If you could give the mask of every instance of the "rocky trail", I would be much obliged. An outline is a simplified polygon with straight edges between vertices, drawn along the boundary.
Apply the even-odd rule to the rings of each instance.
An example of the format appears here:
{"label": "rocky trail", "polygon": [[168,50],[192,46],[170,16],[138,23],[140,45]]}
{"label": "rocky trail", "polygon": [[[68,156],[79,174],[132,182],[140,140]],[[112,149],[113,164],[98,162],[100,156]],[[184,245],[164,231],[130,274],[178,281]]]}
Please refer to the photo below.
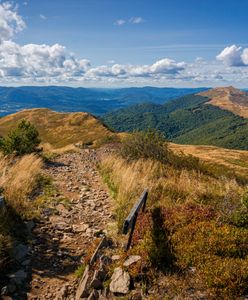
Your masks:
{"label": "rocky trail", "polygon": [[72,153],[60,155],[54,162],[47,165],[45,173],[53,178],[54,185],[59,192],[58,197],[63,197],[63,201],[59,201],[53,210],[48,208],[44,210],[43,217],[36,226],[33,231],[34,238],[31,257],[31,276],[30,289],[27,299],[70,299],[74,299],[78,281],[75,276],[75,270],[84,262],[84,258],[95,239],[103,235],[108,225],[112,220],[111,207],[111,200],[107,191],[96,169],[96,163],[98,159],[98,153],[94,150],[86,149],[76,153]]}

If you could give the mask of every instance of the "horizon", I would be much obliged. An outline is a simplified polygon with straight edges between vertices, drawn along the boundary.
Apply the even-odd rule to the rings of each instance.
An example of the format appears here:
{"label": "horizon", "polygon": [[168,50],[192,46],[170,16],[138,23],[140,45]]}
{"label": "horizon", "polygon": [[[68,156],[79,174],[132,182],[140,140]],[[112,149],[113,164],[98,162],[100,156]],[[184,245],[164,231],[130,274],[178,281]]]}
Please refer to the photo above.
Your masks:
{"label": "horizon", "polygon": [[233,85],[238,88],[245,88],[248,77],[248,46],[246,32],[248,3],[219,0],[217,3],[212,0],[201,2],[193,0],[185,1],[179,0],[166,2],[159,0],[155,3],[149,0],[119,1],[110,0],[60,1],[56,0],[52,1],[17,0],[12,2],[0,1],[0,86],[62,86],[96,88],[118,88],[152,86],[156,87],[183,88],[212,87]]}

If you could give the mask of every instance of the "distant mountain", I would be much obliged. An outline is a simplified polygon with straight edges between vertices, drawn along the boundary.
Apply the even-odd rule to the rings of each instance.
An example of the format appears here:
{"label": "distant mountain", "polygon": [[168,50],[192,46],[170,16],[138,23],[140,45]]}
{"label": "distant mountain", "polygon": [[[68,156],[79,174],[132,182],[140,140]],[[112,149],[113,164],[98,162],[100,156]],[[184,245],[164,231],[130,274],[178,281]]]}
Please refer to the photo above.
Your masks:
{"label": "distant mountain", "polygon": [[0,87],[0,116],[6,115],[12,113],[25,109],[36,108],[47,108],[62,112],[74,112],[79,111],[88,112],[96,115],[100,115],[108,112],[134,104],[146,102],[160,103],[164,103],[169,100],[188,94],[200,92],[206,90],[206,88],[191,89],[181,88],[160,88],[150,87],[132,88],[110,89],[73,88],[58,86],[37,87],[27,86],[22,87]]}
{"label": "distant mountain", "polygon": [[237,115],[241,116],[245,118],[248,118],[248,94],[246,91],[242,91],[234,88],[235,87],[229,86],[231,87],[221,88],[217,88],[199,93],[199,95],[205,96],[211,99],[208,103],[210,104],[232,112]]}
{"label": "distant mountain", "polygon": [[[143,130],[149,128],[155,128],[163,132],[169,140],[177,143],[201,145],[212,145],[236,149],[248,149],[248,119],[242,117],[230,111],[231,109],[224,109],[226,103],[230,101],[239,105],[246,106],[247,94],[229,87],[230,88],[219,88],[208,91],[204,93],[188,95],[166,103],[162,105],[151,103],[134,105],[105,115],[103,119],[106,124],[117,131],[124,131]],[[216,95],[220,95],[219,98],[222,104],[217,106],[216,102],[212,103],[212,99],[216,99]],[[222,92],[225,97],[221,98]],[[227,94],[232,96],[227,98]],[[237,95],[236,100],[234,95]]]}

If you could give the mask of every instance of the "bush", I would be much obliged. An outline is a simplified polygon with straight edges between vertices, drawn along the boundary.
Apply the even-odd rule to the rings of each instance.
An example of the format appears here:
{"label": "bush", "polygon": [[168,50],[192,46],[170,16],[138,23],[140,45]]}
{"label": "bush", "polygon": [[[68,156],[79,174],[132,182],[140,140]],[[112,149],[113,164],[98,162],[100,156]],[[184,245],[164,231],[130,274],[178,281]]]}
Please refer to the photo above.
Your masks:
{"label": "bush", "polygon": [[29,122],[25,120],[23,120],[16,126],[18,127],[12,130],[11,130],[6,138],[1,137],[0,140],[0,150],[4,153],[2,154],[6,155],[14,153],[16,155],[20,155],[29,154],[33,152],[37,152],[38,150],[37,146],[38,147],[40,143],[39,134],[36,128]]}
{"label": "bush", "polygon": [[168,146],[163,135],[159,132],[151,129],[144,132],[135,132],[124,139],[121,146],[120,153],[122,157],[130,161],[140,159],[153,159],[165,163],[169,161],[169,155],[170,151],[168,150]]}

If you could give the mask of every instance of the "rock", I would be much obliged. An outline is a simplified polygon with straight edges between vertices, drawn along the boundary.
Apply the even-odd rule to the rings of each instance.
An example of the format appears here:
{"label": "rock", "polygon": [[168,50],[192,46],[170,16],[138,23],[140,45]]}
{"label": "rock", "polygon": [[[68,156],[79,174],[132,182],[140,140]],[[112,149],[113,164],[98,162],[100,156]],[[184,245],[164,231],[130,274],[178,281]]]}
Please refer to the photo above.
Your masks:
{"label": "rock", "polygon": [[114,255],[111,257],[113,261],[115,261],[120,260],[121,256],[119,255]]}
{"label": "rock", "polygon": [[133,255],[129,256],[129,258],[124,262],[123,266],[127,267],[136,262],[140,260],[141,258],[140,256],[136,255]]}
{"label": "rock", "polygon": [[88,224],[81,224],[79,225],[74,225],[72,226],[73,232],[77,232],[75,233],[80,232],[84,232],[88,230],[89,226]]}
{"label": "rock", "polygon": [[20,263],[25,260],[29,252],[29,247],[23,244],[19,244],[14,248],[13,252],[14,258]]}
{"label": "rock", "polygon": [[130,277],[129,273],[123,270],[122,268],[118,267],[119,268],[115,268],[114,272],[111,278],[110,289],[111,292],[116,293],[126,294],[129,292],[130,282]]}
{"label": "rock", "polygon": [[56,206],[56,210],[61,213],[67,213],[68,211],[63,204],[59,203],[61,204],[59,204]]}
{"label": "rock", "polygon": [[55,299],[58,300],[62,300],[67,299],[68,285],[66,285],[68,284],[64,285],[58,293]]}
{"label": "rock", "polygon": [[9,291],[7,286],[4,286],[1,290],[1,296],[7,295]]}

